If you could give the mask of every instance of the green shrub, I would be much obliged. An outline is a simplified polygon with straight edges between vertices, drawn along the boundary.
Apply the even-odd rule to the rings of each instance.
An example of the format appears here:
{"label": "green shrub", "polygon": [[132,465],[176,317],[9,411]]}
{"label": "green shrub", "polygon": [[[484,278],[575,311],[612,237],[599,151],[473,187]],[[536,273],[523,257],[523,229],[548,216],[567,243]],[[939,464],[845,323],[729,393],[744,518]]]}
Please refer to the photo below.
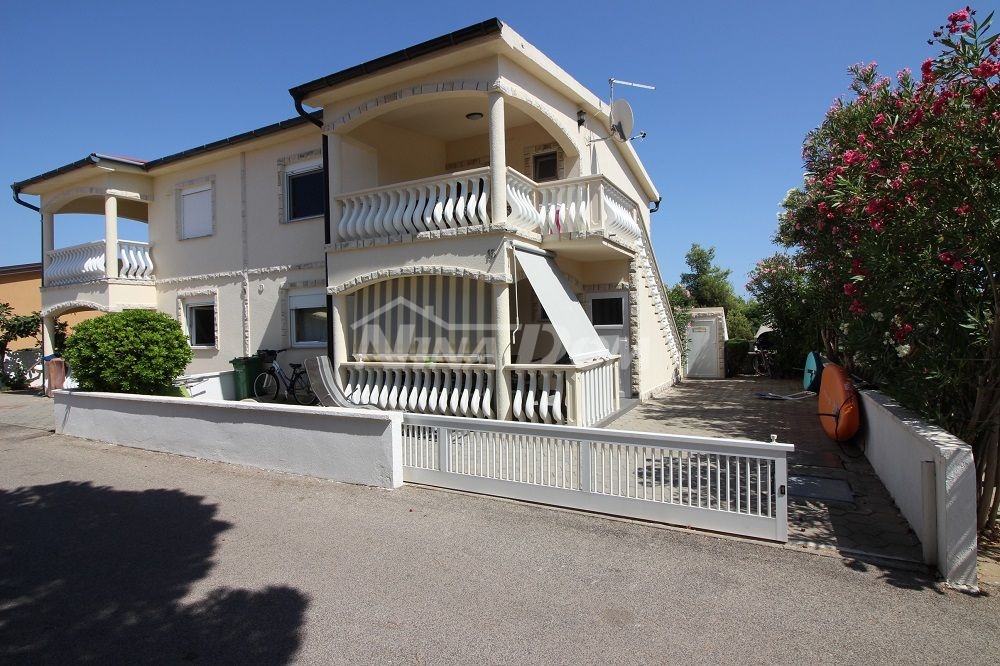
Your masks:
{"label": "green shrub", "polygon": [[730,339],[725,342],[724,354],[725,356],[725,377],[733,377],[741,373],[752,345],[751,340],[741,339]]}
{"label": "green shrub", "polygon": [[166,394],[170,392],[172,381],[181,374],[192,358],[192,353],[186,336],[178,323],[163,313],[141,310],[128,310],[118,313],[113,313],[81,322],[67,339],[64,354],[73,375],[82,390],[145,394]]}

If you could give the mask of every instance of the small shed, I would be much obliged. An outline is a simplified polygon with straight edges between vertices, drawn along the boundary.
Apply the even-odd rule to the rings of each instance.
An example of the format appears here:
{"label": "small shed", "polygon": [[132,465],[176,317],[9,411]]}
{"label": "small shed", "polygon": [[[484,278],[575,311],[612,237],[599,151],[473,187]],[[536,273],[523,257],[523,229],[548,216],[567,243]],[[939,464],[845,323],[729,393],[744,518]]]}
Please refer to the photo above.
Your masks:
{"label": "small shed", "polygon": [[687,376],[693,378],[723,379],[725,375],[725,341],[729,339],[724,308],[720,307],[710,307],[708,308],[694,308],[691,313],[692,317],[687,327],[686,338],[688,349]]}

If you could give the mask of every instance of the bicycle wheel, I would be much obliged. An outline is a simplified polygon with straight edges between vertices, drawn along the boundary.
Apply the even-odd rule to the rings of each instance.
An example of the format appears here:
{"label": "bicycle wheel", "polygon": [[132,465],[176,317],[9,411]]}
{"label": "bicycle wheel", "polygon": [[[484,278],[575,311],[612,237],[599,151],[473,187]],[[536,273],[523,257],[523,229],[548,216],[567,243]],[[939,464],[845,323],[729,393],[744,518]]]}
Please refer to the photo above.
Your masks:
{"label": "bicycle wheel", "polygon": [[311,388],[307,375],[304,372],[295,376],[291,383],[291,391],[296,401],[301,405],[307,406],[316,404],[318,400]]}
{"label": "bicycle wheel", "polygon": [[277,397],[279,386],[278,381],[273,373],[266,372],[262,372],[255,378],[253,386],[253,393],[258,402],[274,402]]}

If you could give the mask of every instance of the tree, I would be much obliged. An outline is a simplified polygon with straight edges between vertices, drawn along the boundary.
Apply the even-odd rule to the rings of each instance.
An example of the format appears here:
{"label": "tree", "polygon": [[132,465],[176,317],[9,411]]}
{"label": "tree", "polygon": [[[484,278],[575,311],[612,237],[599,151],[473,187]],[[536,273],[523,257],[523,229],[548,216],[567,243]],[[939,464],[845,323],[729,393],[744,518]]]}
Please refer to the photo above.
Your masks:
{"label": "tree", "polygon": [[675,308],[712,307],[723,307],[726,312],[727,327],[730,338],[752,339],[755,331],[761,322],[757,305],[738,296],[730,280],[731,270],[723,269],[715,264],[715,247],[706,249],[697,244],[693,244],[684,259],[690,271],[681,274],[679,283],[670,288],[669,296],[670,302]]}
{"label": "tree", "polygon": [[[983,530],[994,527],[1000,498],[1000,215],[1000,44],[989,31],[992,14],[980,23],[969,8],[952,13],[930,42],[944,47],[938,56],[924,61],[918,81],[907,71],[899,72],[895,83],[879,75],[874,64],[852,66],[852,98],[835,102],[821,125],[807,136],[803,152],[807,176],[803,189],[788,195],[777,238],[798,252],[791,261],[805,272],[801,286],[818,318],[813,325],[830,355],[867,379],[884,384],[897,399],[972,444],[978,479],[978,525]],[[759,294],[774,288],[761,278]],[[772,306],[781,298],[758,296]]]}
{"label": "tree", "polygon": [[40,329],[41,320],[38,312],[27,315],[15,315],[9,303],[0,303],[0,380],[6,386],[20,386],[25,378],[12,376],[7,373],[5,362],[6,358],[8,345],[16,340],[28,337],[37,337]]}
{"label": "tree", "polygon": [[172,381],[181,374],[192,358],[192,353],[186,336],[177,321],[162,313],[143,310],[124,310],[81,322],[66,341],[65,356],[81,389],[122,393],[163,394],[170,392]]}

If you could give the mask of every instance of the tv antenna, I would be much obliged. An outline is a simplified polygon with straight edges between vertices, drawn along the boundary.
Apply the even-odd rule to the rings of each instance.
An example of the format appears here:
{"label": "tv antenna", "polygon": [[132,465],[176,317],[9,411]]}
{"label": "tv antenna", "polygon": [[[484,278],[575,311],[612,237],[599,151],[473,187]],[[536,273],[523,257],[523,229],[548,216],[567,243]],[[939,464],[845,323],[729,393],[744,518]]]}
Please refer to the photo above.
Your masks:
{"label": "tv antenna", "polygon": [[610,110],[609,114],[610,136],[603,139],[596,139],[590,142],[605,141],[613,138],[618,141],[623,143],[637,139],[644,140],[647,134],[643,131],[633,135],[634,125],[634,115],[630,104],[623,98],[615,100],[614,95],[614,88],[616,84],[649,90],[655,90],[655,86],[639,83],[610,78],[609,83],[610,90],[609,103]]}

